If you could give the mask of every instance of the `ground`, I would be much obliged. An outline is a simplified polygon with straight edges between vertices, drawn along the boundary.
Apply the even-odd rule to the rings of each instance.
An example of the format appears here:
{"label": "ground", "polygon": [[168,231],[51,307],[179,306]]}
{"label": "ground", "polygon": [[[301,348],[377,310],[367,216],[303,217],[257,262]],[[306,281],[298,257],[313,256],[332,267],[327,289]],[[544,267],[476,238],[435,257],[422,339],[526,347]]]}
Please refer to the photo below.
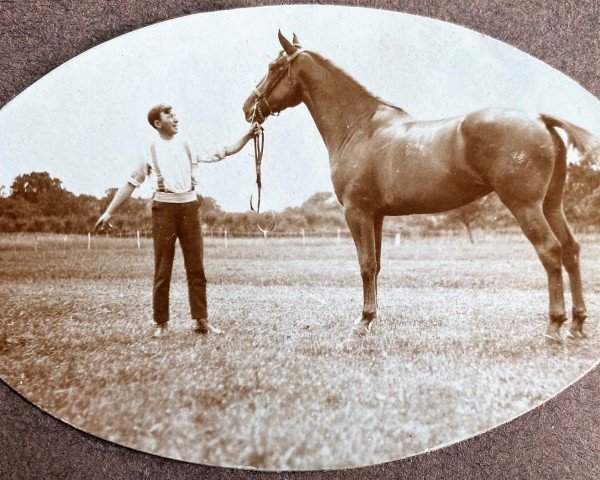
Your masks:
{"label": "ground", "polygon": [[166,339],[152,340],[151,299],[152,251],[150,240],[143,238],[139,250],[134,239],[94,238],[89,251],[84,237],[39,236],[37,251],[32,235],[0,237],[0,376],[12,387],[45,410],[71,424],[111,441],[168,457],[202,463],[270,469],[335,468],[377,463],[410,455],[486,430],[539,404],[573,382],[597,362],[600,343],[600,239],[594,235],[580,236],[584,279],[590,315],[587,340],[548,346],[542,336],[546,326],[547,299],[545,274],[533,250],[522,235],[478,235],[472,246],[466,236],[403,239],[398,247],[392,239],[385,239],[379,289],[379,317],[367,339],[349,348],[341,346],[361,311],[362,291],[354,246],[349,239],[309,239],[304,246],[301,239],[229,239],[226,249],[222,238],[205,239],[205,250],[211,320],[226,331],[223,335],[204,338],[193,334],[187,306],[187,289],[180,255],[176,260],[172,289],[171,329]]}

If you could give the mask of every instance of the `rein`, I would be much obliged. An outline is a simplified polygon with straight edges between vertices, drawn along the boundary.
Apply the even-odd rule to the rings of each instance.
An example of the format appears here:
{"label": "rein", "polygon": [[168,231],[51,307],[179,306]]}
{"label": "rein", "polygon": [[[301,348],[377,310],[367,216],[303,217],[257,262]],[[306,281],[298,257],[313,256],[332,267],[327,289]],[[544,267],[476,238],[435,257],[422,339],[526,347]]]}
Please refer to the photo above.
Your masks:
{"label": "rein", "polygon": [[[260,224],[260,211],[262,186],[261,167],[264,149],[264,128],[261,126],[258,132],[254,132],[254,151],[256,174],[256,181],[258,193],[257,205],[256,210],[253,205],[253,196],[250,197],[250,209],[256,212],[256,220],[257,228],[264,234],[271,232],[275,227],[276,224],[274,212],[271,209],[272,221],[272,226],[263,228]],[[269,115],[278,116],[280,112],[275,112],[269,103],[267,97],[283,78],[286,73],[286,67],[281,67],[279,73],[265,91],[262,94],[257,85],[254,89],[256,96],[253,109],[251,121],[254,125],[257,113],[263,122]],[[291,62],[301,53],[305,50],[299,47],[292,55],[288,55],[282,52],[286,59],[288,82],[291,83]],[[260,108],[259,103],[261,99],[269,110],[265,117]]]}
{"label": "rein", "polygon": [[[274,228],[276,224],[274,213],[271,210],[272,220],[272,226],[263,228],[260,223],[260,216],[261,196],[262,188],[261,167],[264,149],[264,129],[260,127],[258,132],[255,132],[253,137],[254,145],[254,151],[256,175],[256,181],[258,193],[257,205],[256,210],[253,205],[253,196],[250,197],[250,208],[252,211],[256,211],[256,224],[258,229],[264,234],[271,232]],[[252,122],[254,123],[254,117],[258,107],[257,103],[255,103],[255,110],[253,114]]]}

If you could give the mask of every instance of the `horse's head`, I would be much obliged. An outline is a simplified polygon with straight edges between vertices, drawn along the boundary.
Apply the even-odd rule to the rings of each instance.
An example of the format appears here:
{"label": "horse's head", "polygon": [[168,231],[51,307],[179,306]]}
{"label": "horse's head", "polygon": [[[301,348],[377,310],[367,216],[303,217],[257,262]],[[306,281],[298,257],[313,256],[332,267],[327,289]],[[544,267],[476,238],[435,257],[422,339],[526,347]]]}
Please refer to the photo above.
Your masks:
{"label": "horse's head", "polygon": [[304,51],[301,47],[295,34],[293,38],[293,43],[289,42],[279,31],[279,40],[283,48],[276,60],[269,64],[268,73],[257,85],[244,104],[243,108],[246,120],[250,122],[257,122],[262,123],[271,114],[277,114],[284,109],[298,105],[301,101],[299,82],[297,72],[297,61],[294,61],[298,55]]}

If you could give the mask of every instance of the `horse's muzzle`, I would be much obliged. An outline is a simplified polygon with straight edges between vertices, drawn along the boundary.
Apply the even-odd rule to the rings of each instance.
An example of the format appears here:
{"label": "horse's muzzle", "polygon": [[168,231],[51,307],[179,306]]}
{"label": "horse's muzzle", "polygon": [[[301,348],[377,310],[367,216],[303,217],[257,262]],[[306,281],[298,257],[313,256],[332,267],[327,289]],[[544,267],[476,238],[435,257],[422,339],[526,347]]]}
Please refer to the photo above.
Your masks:
{"label": "horse's muzzle", "polygon": [[248,100],[244,103],[243,108],[244,115],[247,122],[252,122],[253,120],[255,105],[255,98],[253,94]]}

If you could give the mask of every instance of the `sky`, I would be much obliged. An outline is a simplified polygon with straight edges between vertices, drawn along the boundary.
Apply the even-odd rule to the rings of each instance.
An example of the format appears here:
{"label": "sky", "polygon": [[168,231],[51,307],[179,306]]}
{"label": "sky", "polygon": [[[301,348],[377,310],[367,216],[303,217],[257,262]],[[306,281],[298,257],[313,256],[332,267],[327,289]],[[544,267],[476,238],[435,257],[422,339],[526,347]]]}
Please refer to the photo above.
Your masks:
{"label": "sky", "polygon": [[[79,55],[40,79],[0,110],[0,185],[9,186],[18,174],[44,170],[61,179],[65,188],[77,194],[86,193],[101,197],[108,188],[122,185],[156,134],[146,121],[147,109],[158,103],[170,103],[180,120],[180,134],[199,151],[211,152],[236,142],[247,130],[241,107],[257,82],[265,75],[268,63],[279,54],[278,28],[290,39],[295,31],[305,49],[316,51],[340,66],[377,96],[401,107],[417,119],[433,119],[459,115],[490,106],[520,108],[530,112],[557,115],[600,135],[600,104],[592,95],[560,72],[516,49],[476,32],[441,21],[394,12],[361,8],[306,5],[249,8],[198,14],[162,22],[118,37]],[[263,208],[281,209],[299,205],[315,192],[332,191],[327,151],[304,104],[265,122],[266,138],[263,166]],[[214,198],[227,211],[245,211],[255,187],[251,142],[242,152],[219,163],[201,165],[198,192]],[[148,198],[152,192],[146,183],[134,195]]]}

